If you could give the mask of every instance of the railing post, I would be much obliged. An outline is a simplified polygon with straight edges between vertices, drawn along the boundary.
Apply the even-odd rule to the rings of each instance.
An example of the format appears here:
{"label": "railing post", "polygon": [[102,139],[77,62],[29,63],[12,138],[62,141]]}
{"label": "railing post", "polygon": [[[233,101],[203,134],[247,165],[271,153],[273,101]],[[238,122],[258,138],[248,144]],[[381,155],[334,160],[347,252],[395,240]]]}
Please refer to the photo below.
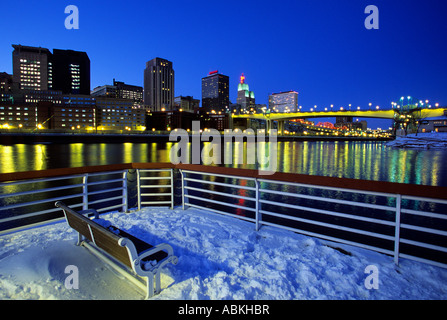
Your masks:
{"label": "railing post", "polygon": [[399,254],[400,234],[400,230],[401,210],[401,203],[402,197],[399,193],[396,197],[396,209],[395,226],[394,255],[394,261],[397,266],[399,263]]}
{"label": "railing post", "polygon": [[87,173],[83,175],[83,184],[82,191],[83,189],[82,195],[83,193],[83,210],[88,210],[88,173]]}
{"label": "railing post", "polygon": [[171,192],[171,209],[175,208],[174,207],[174,173],[172,167],[170,170]]}
{"label": "railing post", "polygon": [[256,193],[256,199],[255,206],[256,212],[255,210],[256,220],[256,231],[259,231],[260,227],[260,221],[262,221],[262,214],[258,211],[260,211],[260,201],[259,187],[259,183],[258,179],[255,179]]}
{"label": "railing post", "polygon": [[185,187],[184,174],[183,170],[180,169],[181,179],[182,198],[182,210],[185,210]]}
{"label": "railing post", "polygon": [[122,192],[123,198],[122,202],[123,208],[123,212],[128,212],[128,199],[127,182],[127,178],[128,170],[124,170],[123,173],[123,188]]}
{"label": "railing post", "polygon": [[140,174],[140,169],[136,169],[137,177],[137,195],[138,209],[140,212],[141,208],[141,191]]}

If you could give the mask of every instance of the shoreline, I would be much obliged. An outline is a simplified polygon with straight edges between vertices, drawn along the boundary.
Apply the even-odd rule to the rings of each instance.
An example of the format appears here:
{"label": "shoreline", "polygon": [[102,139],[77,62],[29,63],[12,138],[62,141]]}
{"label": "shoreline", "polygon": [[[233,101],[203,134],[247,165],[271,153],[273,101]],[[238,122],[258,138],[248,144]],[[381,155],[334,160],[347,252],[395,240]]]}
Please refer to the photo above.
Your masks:
{"label": "shoreline", "polygon": [[386,146],[391,147],[399,148],[418,149],[447,149],[447,133],[419,133],[417,134],[410,134],[406,136],[398,137],[393,141],[387,142]]}
{"label": "shoreline", "polygon": [[[124,143],[128,142],[133,143],[164,142],[169,142],[169,134],[156,134],[152,133],[148,134],[124,134],[104,133],[100,134],[92,133],[0,133],[0,144],[3,145],[26,144],[48,144],[52,143],[56,144],[79,143]],[[278,136],[276,141],[388,141],[393,140],[390,138],[351,137],[312,136]],[[265,141],[269,140],[269,136],[265,136]]]}

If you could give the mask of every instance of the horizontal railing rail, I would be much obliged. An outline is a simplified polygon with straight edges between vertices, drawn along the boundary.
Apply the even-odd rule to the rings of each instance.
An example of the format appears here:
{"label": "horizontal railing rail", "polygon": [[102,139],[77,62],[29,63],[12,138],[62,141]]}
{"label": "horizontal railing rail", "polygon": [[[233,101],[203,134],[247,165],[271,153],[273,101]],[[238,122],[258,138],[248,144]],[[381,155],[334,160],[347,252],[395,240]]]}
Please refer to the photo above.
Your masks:
{"label": "horizontal railing rail", "polygon": [[[269,176],[262,175],[257,170],[187,164],[155,163],[129,163],[123,164],[0,174],[0,202],[0,226],[17,223],[24,227],[50,220],[54,218],[58,209],[44,206],[58,200],[71,201],[71,207],[84,209],[95,207],[100,213],[116,209],[127,211],[129,207],[129,189],[136,188],[138,208],[150,205],[168,205],[174,207],[176,199],[180,199],[182,206],[205,209],[212,212],[236,217],[254,223],[257,231],[263,226],[272,226],[328,240],[366,248],[394,256],[396,264],[402,258],[413,259],[447,268],[447,187],[412,185],[387,182],[315,176],[279,172]],[[129,176],[136,176],[135,185],[129,186]],[[38,208],[27,212],[16,213],[24,208]],[[181,187],[174,188],[176,182],[181,183]]]}

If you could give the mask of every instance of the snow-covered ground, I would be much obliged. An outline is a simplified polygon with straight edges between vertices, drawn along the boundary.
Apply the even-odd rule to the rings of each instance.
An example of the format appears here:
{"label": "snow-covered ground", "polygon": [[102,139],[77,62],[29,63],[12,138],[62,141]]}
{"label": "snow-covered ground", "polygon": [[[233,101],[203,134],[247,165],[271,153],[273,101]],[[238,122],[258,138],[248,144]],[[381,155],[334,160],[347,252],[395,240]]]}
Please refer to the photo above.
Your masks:
{"label": "snow-covered ground", "polygon": [[[112,212],[101,217],[153,244],[164,242],[170,243],[179,259],[178,264],[165,267],[162,274],[162,292],[153,299],[365,299],[447,299],[447,270],[408,260],[401,260],[399,267],[395,266],[392,257],[354,247],[325,242],[309,237],[271,227],[263,227],[257,233],[252,223],[195,209],[146,208],[141,211],[134,211],[127,214]],[[0,236],[0,299],[144,299],[144,293],[133,286],[82,247],[75,247],[76,232],[70,229],[65,222]],[[79,289],[67,289],[64,284],[69,274],[64,272],[67,265],[76,265],[79,271]],[[372,275],[377,275],[378,288],[367,288],[364,283],[371,284]],[[371,265],[375,267],[376,273],[365,273],[365,269]],[[345,252],[340,251],[332,247],[344,248]]]}
{"label": "snow-covered ground", "polygon": [[391,147],[410,148],[438,149],[442,149],[447,148],[447,133],[419,133],[417,134],[410,134],[406,136],[398,137],[394,140],[386,143],[386,145]]}

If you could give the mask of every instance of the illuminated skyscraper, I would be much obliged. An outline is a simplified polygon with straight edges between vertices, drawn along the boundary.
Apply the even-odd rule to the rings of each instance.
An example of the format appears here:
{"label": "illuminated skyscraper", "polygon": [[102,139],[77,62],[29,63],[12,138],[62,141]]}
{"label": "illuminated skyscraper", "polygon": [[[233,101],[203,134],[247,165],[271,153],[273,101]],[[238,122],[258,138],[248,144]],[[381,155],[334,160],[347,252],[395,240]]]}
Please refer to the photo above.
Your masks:
{"label": "illuminated skyscraper", "polygon": [[238,89],[237,102],[241,107],[240,113],[253,111],[255,109],[251,110],[251,109],[255,107],[255,99],[254,92],[249,90],[249,87],[247,83],[245,83],[245,77],[243,73],[240,78],[240,82],[238,85]]}
{"label": "illuminated skyscraper", "polygon": [[229,112],[229,77],[225,75],[219,74],[217,70],[209,73],[207,77],[202,78],[202,106],[206,112],[215,113],[222,112]]}
{"label": "illuminated skyscraper", "polygon": [[154,58],[146,63],[146,67],[144,71],[144,104],[152,111],[162,111],[164,110],[171,111],[174,103],[174,71],[172,62],[161,58]]}

